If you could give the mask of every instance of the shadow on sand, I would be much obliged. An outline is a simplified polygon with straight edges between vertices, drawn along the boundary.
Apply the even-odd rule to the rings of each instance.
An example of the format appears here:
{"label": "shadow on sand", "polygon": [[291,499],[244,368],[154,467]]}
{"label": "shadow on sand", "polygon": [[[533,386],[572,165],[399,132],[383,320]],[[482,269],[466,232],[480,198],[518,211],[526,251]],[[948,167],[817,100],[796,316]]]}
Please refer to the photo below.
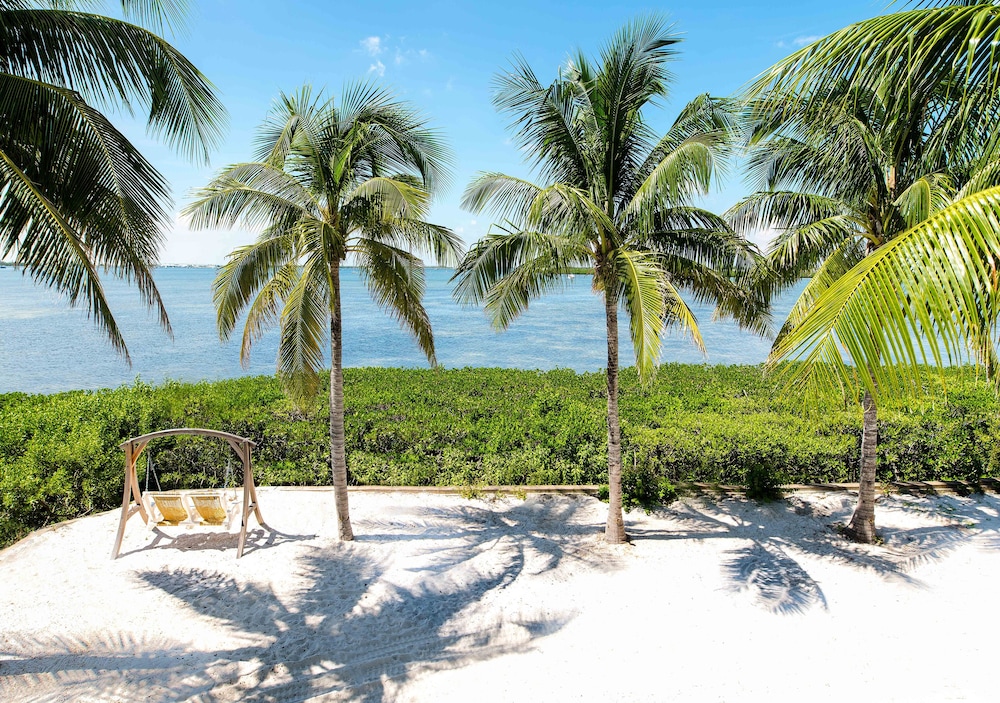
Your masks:
{"label": "shadow on sand", "polygon": [[[529,598],[497,600],[500,591],[520,586],[523,579],[559,568],[561,580],[575,572],[615,571],[620,552],[599,545],[600,526],[586,500],[538,496],[508,509],[469,505],[401,510],[388,520],[356,520],[358,542],[318,547],[294,543],[301,537],[276,533],[274,545],[295,548],[300,555],[286,573],[258,573],[259,580],[237,580],[225,572],[192,568],[134,573],[139,585],[162,604],[165,598],[201,616],[177,619],[198,624],[199,632],[176,632],[170,606],[150,615],[150,625],[140,632],[104,633],[90,637],[39,635],[29,641],[0,640],[0,699],[4,698],[4,680],[17,681],[20,700],[224,701],[395,700],[399,687],[423,674],[534,648],[538,639],[560,630],[572,619],[572,610],[553,617]],[[819,562],[869,572],[916,589],[924,586],[911,572],[919,565],[941,559],[962,545],[999,546],[1000,497],[990,496],[928,500],[893,498],[892,509],[925,513],[931,525],[910,529],[882,529],[884,545],[864,546],[849,543],[831,527],[849,516],[852,498],[814,502],[795,497],[765,505],[736,500],[683,502],[659,513],[670,525],[661,530],[633,515],[629,529],[634,540],[730,540],[721,566],[727,586],[773,614],[790,615],[827,607],[826,595],[810,571]],[[217,541],[173,544],[172,548],[227,549],[231,546],[222,535]],[[261,531],[258,548],[268,539]],[[211,649],[216,640],[226,648]]]}
{"label": "shadow on sand", "polygon": [[[236,551],[240,534],[221,530],[182,532],[180,528],[172,528],[170,533],[157,526],[148,531],[154,536],[148,544],[120,553],[119,558],[152,550],[205,551]],[[307,541],[316,538],[315,534],[298,535],[281,532],[264,523],[254,528],[248,528],[244,552],[244,557],[258,550],[274,547],[285,543]]]}
{"label": "shadow on sand", "polygon": [[[40,653],[27,659],[0,653],[0,674],[37,680],[40,696],[32,700],[194,700],[297,701],[321,696],[324,700],[391,701],[397,688],[418,673],[457,667],[510,652],[530,650],[537,639],[560,629],[569,621],[526,606],[522,612],[503,611],[489,603],[491,595],[532,574],[543,573],[571,561],[582,569],[614,570],[615,560],[592,545],[601,525],[574,520],[582,501],[540,497],[502,512],[472,505],[445,510],[421,509],[381,522],[356,521],[358,542],[304,550],[293,574],[264,574],[261,582],[241,583],[224,573],[197,569],[138,572],[143,587],[163,592],[234,634],[225,641],[246,643],[223,651],[188,650],[168,636],[104,635],[102,640],[83,642],[69,638],[42,637],[17,649]],[[157,621],[169,633],[169,622]]]}
{"label": "shadow on sand", "polygon": [[[834,522],[844,523],[853,509],[853,497],[845,496],[835,511],[796,496],[761,504],[741,500],[689,501],[670,507],[669,518],[683,529],[669,531],[636,527],[629,530],[634,539],[724,539],[736,542],[721,567],[732,592],[746,593],[758,606],[777,614],[798,614],[815,607],[827,609],[827,601],[820,585],[806,569],[810,558],[830,562],[850,568],[872,571],[885,579],[921,589],[924,585],[910,573],[920,565],[941,559],[960,547],[974,542],[982,547],[1000,546],[994,519],[1000,515],[1000,496],[982,495],[969,498],[941,497],[934,502],[901,496],[894,498],[893,509],[920,512],[942,524],[909,529],[881,528],[882,545],[859,545],[851,542],[837,532]],[[810,517],[817,529],[789,530],[785,528],[798,517]],[[994,522],[992,529],[981,529],[984,518]]]}

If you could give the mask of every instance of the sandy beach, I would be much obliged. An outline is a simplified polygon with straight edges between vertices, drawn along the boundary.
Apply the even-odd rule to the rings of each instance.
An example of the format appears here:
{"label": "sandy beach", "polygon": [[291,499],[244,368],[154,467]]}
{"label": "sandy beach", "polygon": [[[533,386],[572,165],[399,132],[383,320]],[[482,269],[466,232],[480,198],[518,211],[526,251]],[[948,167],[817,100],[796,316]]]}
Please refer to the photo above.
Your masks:
{"label": "sandy beach", "polygon": [[331,491],[263,488],[259,499],[268,530],[253,526],[245,557],[235,559],[236,535],[217,529],[164,528],[162,537],[131,519],[119,560],[109,561],[118,512],[88,517],[36,533],[0,554],[0,698],[5,701],[528,701],[832,701],[996,701],[995,668],[999,619],[994,598],[1000,578],[1000,499],[996,496],[880,496],[877,512],[885,544],[867,547],[847,543],[830,527],[849,518],[854,497],[840,493],[802,493],[767,505],[739,499],[687,498],[650,515],[638,510],[626,515],[632,545],[608,546],[599,539],[607,507],[591,497],[542,495],[484,500],[441,495],[388,492],[352,494],[355,543],[337,543]]}

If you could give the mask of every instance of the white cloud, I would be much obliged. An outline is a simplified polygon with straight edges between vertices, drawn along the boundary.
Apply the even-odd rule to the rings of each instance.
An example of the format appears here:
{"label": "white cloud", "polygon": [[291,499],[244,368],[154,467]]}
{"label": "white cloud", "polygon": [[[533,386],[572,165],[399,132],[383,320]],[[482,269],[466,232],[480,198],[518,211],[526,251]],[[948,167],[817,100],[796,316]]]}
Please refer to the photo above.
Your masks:
{"label": "white cloud", "polygon": [[234,249],[254,241],[255,235],[250,232],[236,229],[232,230],[191,230],[187,219],[177,214],[175,218],[171,230],[166,233],[165,243],[160,258],[161,263],[167,265],[222,265],[227,257]]}
{"label": "white cloud", "polygon": [[382,41],[379,36],[370,36],[360,41],[362,48],[371,56],[377,56],[383,52]]}
{"label": "white cloud", "polygon": [[755,229],[747,234],[747,239],[758,246],[762,252],[768,251],[771,243],[782,231],[772,227],[765,227],[767,228]]}
{"label": "white cloud", "polygon": [[402,65],[410,62],[416,60],[424,62],[430,59],[432,55],[428,50],[424,49],[415,50],[413,49],[405,49],[401,46],[395,49],[394,62],[397,65]]}
{"label": "white cloud", "polygon": [[775,43],[776,48],[801,48],[822,38],[820,35],[802,35],[788,41],[784,40],[780,40]]}
{"label": "white cloud", "polygon": [[426,49],[411,49],[405,48],[405,37],[394,38],[389,35],[377,36],[373,35],[360,40],[357,52],[366,54],[374,59],[374,63],[370,64],[369,71],[381,77],[385,75],[386,65],[379,57],[386,57],[386,61],[394,65],[399,66],[416,61],[424,62],[432,59],[432,54]]}

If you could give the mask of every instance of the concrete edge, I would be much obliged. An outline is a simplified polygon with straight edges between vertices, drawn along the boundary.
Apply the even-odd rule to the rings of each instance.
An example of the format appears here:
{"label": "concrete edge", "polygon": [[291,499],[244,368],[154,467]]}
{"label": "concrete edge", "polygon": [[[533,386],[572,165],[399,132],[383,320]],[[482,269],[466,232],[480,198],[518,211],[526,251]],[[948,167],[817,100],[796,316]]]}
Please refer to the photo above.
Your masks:
{"label": "concrete edge", "polygon": [[[598,495],[601,486],[597,484],[559,485],[417,486],[349,486],[349,493],[424,493],[446,495],[518,494],[539,494]],[[1000,480],[988,478],[977,482],[949,481],[895,482],[877,484],[877,490],[881,492],[941,495],[966,495],[979,492],[1000,492]],[[812,484],[788,484],[780,486],[779,490],[784,494],[794,493],[837,492],[858,493],[859,483],[816,483]],[[727,495],[743,495],[747,489],[741,486],[698,482],[682,482],[677,485],[678,493],[705,493]],[[333,486],[259,486],[258,489],[273,488],[298,491],[333,491]]]}

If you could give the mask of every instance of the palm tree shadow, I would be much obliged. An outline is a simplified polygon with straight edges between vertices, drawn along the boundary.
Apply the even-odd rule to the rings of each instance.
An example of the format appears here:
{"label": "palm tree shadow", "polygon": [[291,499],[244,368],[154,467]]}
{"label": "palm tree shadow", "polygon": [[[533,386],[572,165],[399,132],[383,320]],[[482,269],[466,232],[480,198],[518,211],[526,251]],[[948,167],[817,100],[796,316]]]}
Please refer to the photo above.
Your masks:
{"label": "palm tree shadow", "polygon": [[[725,539],[742,542],[728,552],[729,558],[722,563],[723,574],[732,592],[747,594],[756,605],[776,614],[801,614],[815,607],[827,609],[826,595],[803,563],[803,557],[876,573],[885,580],[898,582],[914,588],[923,588],[924,584],[911,573],[921,565],[941,560],[963,545],[977,543],[984,548],[999,542],[996,531],[971,527],[976,517],[983,518],[981,510],[968,499],[956,500],[957,507],[947,513],[941,524],[914,528],[882,528],[883,545],[858,545],[846,540],[828,520],[834,521],[839,515],[793,495],[785,500],[758,505],[748,501],[687,502],[669,510],[669,518],[683,529],[676,531],[636,528],[629,531],[637,539]],[[798,530],[773,530],[773,524],[787,524],[797,518],[813,517],[811,530],[808,522]],[[986,517],[1000,515],[1000,500],[994,496],[987,499]],[[892,507],[907,509],[902,500]],[[841,512],[850,511],[849,498]]]}
{"label": "palm tree shadow", "polygon": [[[393,700],[395,690],[414,676],[533,648],[535,640],[559,630],[573,617],[572,612],[549,615],[526,604],[513,609],[494,602],[497,594],[522,580],[560,567],[613,570],[616,561],[578,543],[583,532],[595,533],[594,526],[574,519],[582,501],[531,501],[504,511],[483,507],[418,510],[381,522],[356,521],[359,534],[366,535],[358,542],[311,549],[298,561],[293,574],[270,574],[265,581],[238,581],[224,572],[196,569],[139,572],[142,587],[164,593],[232,635],[223,641],[239,645],[229,649],[192,648],[189,652],[168,638],[161,642],[108,640],[88,643],[84,655],[74,642],[50,638],[33,643],[28,651],[43,651],[43,656],[3,661],[5,675],[64,678],[72,671],[73,687],[60,686],[51,701],[73,693],[137,700],[299,700],[315,697],[369,701]],[[540,525],[555,527],[551,533],[539,532]],[[276,584],[290,581],[296,585],[290,590]]]}

